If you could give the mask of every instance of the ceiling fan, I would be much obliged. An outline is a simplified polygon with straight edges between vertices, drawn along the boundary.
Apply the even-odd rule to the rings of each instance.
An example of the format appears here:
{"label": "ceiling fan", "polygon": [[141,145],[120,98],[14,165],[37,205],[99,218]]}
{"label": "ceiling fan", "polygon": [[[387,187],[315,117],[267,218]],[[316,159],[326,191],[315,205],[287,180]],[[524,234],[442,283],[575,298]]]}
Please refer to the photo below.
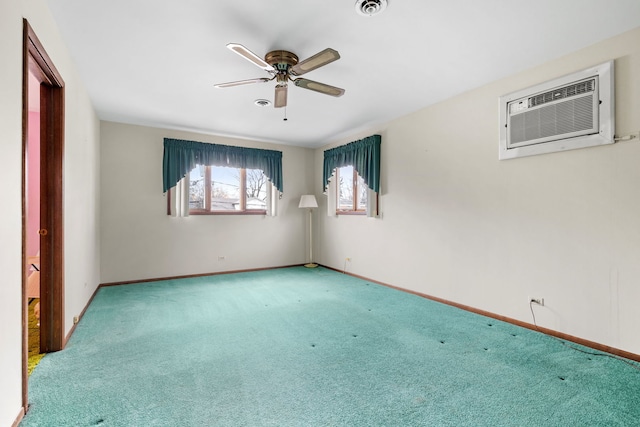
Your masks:
{"label": "ceiling fan", "polygon": [[294,78],[339,59],[340,55],[336,50],[328,48],[300,62],[294,53],[283,50],[275,50],[266,54],[264,60],[240,44],[230,43],[226,47],[272,75],[270,78],[265,77],[218,84],[213,85],[217,88],[222,88],[257,83],[264,83],[276,80],[274,107],[279,108],[287,106],[287,99],[288,81],[292,82],[299,87],[335,97],[342,96],[346,90],[303,78]]}

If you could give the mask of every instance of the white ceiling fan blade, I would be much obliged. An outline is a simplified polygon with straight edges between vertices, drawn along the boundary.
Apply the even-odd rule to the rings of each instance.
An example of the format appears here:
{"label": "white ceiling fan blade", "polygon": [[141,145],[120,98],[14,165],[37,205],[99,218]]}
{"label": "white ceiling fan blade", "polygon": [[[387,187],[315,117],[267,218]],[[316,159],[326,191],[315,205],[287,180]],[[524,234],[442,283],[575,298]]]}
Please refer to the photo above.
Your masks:
{"label": "white ceiling fan blade", "polygon": [[266,78],[257,78],[255,79],[250,79],[225,83],[215,84],[214,87],[219,88],[223,88],[243,85],[257,83],[261,83],[268,82],[272,79]]}
{"label": "white ceiling fan blade", "polygon": [[341,58],[337,50],[328,48],[300,62],[294,66],[290,69],[290,73],[296,76],[302,75],[317,68],[321,67]]}
{"label": "white ceiling fan blade", "polygon": [[287,105],[287,97],[288,89],[287,85],[278,85],[275,89],[274,104],[274,108],[279,108],[288,106]]}
{"label": "white ceiling fan blade", "polygon": [[268,72],[272,73],[276,73],[275,68],[270,65],[261,58],[242,45],[234,43],[230,43],[226,45],[228,48],[257,66]]}
{"label": "white ceiling fan blade", "polygon": [[345,93],[344,89],[317,82],[302,78],[294,80],[296,86],[314,91],[328,95],[336,97],[340,97]]}

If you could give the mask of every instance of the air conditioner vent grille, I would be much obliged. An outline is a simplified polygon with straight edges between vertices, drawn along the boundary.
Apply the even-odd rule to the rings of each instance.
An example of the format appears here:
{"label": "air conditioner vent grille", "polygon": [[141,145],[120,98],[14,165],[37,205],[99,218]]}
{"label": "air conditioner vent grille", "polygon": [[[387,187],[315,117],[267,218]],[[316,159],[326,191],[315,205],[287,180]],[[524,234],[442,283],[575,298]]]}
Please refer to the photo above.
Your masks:
{"label": "air conditioner vent grille", "polygon": [[529,107],[532,107],[555,101],[573,96],[595,91],[595,85],[596,87],[595,79],[588,80],[566,86],[533,96],[529,98]]}
{"label": "air conditioner vent grille", "polygon": [[511,121],[511,143],[515,144],[526,141],[530,141],[548,137],[562,135],[591,129],[594,125],[593,120],[593,95],[588,95],[560,103],[553,104],[536,109],[530,110],[524,113],[512,116]]}
{"label": "air conditioner vent grille", "polygon": [[612,60],[526,88],[501,96],[499,100],[500,109],[499,114],[500,137],[499,142],[499,160],[508,159],[615,143],[614,61]]}

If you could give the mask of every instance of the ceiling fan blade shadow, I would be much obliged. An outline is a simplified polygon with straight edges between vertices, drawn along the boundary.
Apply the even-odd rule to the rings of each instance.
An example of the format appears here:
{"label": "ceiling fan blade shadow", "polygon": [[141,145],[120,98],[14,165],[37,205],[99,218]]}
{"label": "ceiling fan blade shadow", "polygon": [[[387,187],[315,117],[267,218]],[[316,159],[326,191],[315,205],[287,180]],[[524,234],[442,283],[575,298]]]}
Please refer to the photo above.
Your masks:
{"label": "ceiling fan blade shadow", "polygon": [[273,67],[258,56],[242,45],[234,43],[230,43],[225,46],[231,50],[249,61],[260,68],[268,72],[273,73],[277,72],[274,67]]}
{"label": "ceiling fan blade shadow", "polygon": [[340,59],[340,55],[338,51],[328,48],[300,62],[291,68],[290,71],[291,75],[299,76],[304,74],[317,68],[321,67],[330,63],[336,60]]}
{"label": "ceiling fan blade shadow", "polygon": [[257,83],[261,83],[268,82],[272,79],[266,78],[257,78],[255,79],[250,79],[238,81],[229,82],[217,84],[214,85],[214,87],[219,88],[223,88],[243,85]]}
{"label": "ceiling fan blade shadow", "polygon": [[274,108],[279,108],[286,107],[287,105],[287,99],[288,89],[287,85],[277,85],[275,89],[274,102]]}
{"label": "ceiling fan blade shadow", "polygon": [[294,80],[294,84],[299,87],[335,97],[339,97],[346,93],[344,89],[322,83],[302,78]]}

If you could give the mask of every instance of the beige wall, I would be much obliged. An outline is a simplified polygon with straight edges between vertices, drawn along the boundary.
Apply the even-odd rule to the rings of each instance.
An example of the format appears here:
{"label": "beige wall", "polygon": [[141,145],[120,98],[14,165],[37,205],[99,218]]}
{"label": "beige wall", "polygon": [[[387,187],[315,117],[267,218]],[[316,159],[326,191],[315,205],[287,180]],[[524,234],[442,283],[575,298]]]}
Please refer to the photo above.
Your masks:
{"label": "beige wall", "polygon": [[[305,262],[306,215],[297,206],[301,195],[311,191],[313,151],[308,149],[178,131],[105,122],[101,124],[102,195],[101,203],[102,267],[101,279],[103,283],[132,280],[300,264]],[[164,137],[283,151],[284,194],[278,204],[278,215],[274,217],[250,215],[244,216],[224,215],[175,218],[166,215],[167,200],[162,192],[162,162]],[[218,256],[225,256],[225,261],[219,261]]]}
{"label": "beige wall", "polygon": [[99,238],[98,234],[99,166],[99,124],[83,85],[77,75],[72,61],[59,35],[55,24],[44,1],[32,0],[19,2],[7,1],[0,3],[0,56],[2,60],[0,79],[3,83],[2,94],[0,98],[0,158],[4,160],[0,172],[0,181],[5,183],[0,223],[0,331],[0,426],[10,425],[19,413],[21,404],[22,335],[21,292],[22,211],[21,202],[22,150],[22,18],[26,17],[65,81],[65,152],[64,156],[65,256],[65,334],[71,329],[73,315],[78,315],[99,283]]}
{"label": "beige wall", "polygon": [[[640,130],[640,28],[541,66],[467,93],[343,141],[348,142],[375,132],[382,134],[382,194],[380,200],[382,219],[347,216],[334,218],[322,215],[318,224],[319,262],[342,270],[345,257],[353,258],[346,270],[366,277],[532,323],[527,296],[545,297],[546,307],[536,308],[537,321],[541,326],[639,354],[640,344],[637,333],[640,317],[636,304],[640,297],[640,141],[502,161],[498,160],[498,96],[585,68],[615,58],[617,135],[623,135]],[[323,148],[315,152],[316,183],[321,181]],[[326,207],[326,195],[318,198]]]}
{"label": "beige wall", "polygon": [[[498,134],[497,100],[500,95],[611,59],[616,59],[617,134],[623,135],[640,129],[640,28],[539,67],[470,92],[375,129],[344,139],[345,143],[378,131],[383,135],[381,219],[318,216],[327,200],[316,190],[321,207],[316,213],[316,255],[320,263],[343,269],[345,256],[353,258],[347,271],[529,322],[528,296],[545,297],[546,307],[536,309],[539,325],[640,354],[636,328],[640,319],[635,303],[640,297],[640,167],[640,142],[633,142],[499,162],[497,158]],[[0,104],[0,158],[4,159],[0,180],[5,183],[0,228],[0,425],[10,425],[19,412],[21,401],[21,142],[22,17],[27,17],[65,81],[66,127],[64,170],[65,236],[65,333],[72,327],[72,317],[79,314],[100,281],[107,282],[303,263],[305,259],[306,216],[296,207],[301,194],[318,189],[321,181],[322,151],[282,146],[285,189],[278,217],[194,217],[179,219],[166,217],[161,185],[162,138],[166,136],[225,144],[275,148],[262,143],[110,123],[99,123],[44,0],[0,3],[0,55],[3,59],[0,78],[4,82]],[[224,265],[216,259],[224,254]]]}
{"label": "beige wall", "polygon": [[3,65],[0,69],[0,81],[5,82],[0,99],[0,127],[2,134],[0,141],[0,156],[4,161],[4,167],[0,168],[0,179],[7,184],[3,192],[3,208],[0,214],[0,268],[2,275],[0,281],[0,379],[0,425],[9,426],[18,414],[21,403],[21,223],[21,180],[22,132],[21,91],[22,69],[21,64],[22,26],[21,6],[16,2],[3,2],[0,8],[0,28],[3,28],[3,35],[0,39],[0,54],[3,59]]}

